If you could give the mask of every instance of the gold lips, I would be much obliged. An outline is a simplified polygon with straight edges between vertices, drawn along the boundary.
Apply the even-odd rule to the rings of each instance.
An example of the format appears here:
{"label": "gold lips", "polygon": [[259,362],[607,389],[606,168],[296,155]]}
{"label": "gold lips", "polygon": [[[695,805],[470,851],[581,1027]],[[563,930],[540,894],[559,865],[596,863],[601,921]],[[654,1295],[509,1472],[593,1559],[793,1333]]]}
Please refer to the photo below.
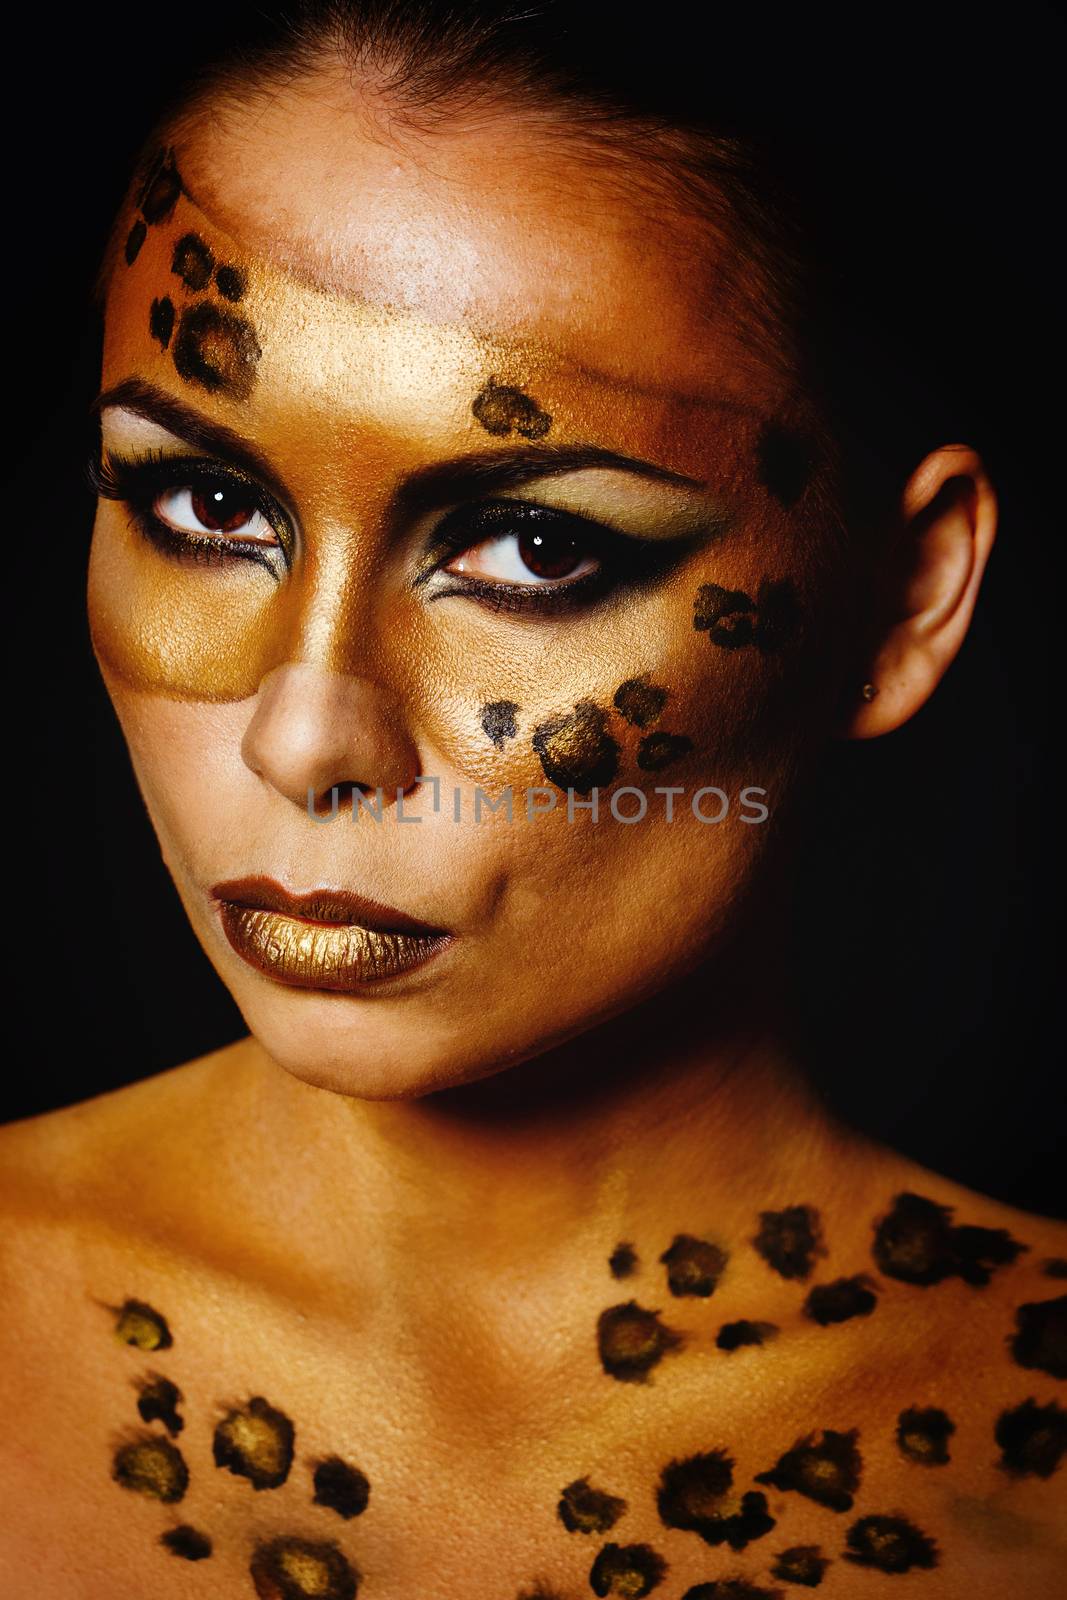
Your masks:
{"label": "gold lips", "polygon": [[223,928],[232,947],[250,964],[273,978],[293,986],[349,992],[365,983],[392,977],[419,965],[449,942],[446,935],[421,936],[370,929],[356,924],[311,923],[273,911],[223,902],[220,908]]}

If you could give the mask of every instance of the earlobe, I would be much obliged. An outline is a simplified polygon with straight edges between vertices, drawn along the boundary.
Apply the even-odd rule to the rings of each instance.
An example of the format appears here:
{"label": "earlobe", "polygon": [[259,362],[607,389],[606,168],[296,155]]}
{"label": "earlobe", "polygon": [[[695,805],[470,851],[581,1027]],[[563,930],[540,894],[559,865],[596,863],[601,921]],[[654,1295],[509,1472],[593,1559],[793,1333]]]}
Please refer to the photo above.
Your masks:
{"label": "earlobe", "polygon": [[904,487],[896,536],[890,546],[880,584],[881,621],[875,649],[856,677],[853,706],[846,714],[845,735],[852,738],[874,738],[901,726],[926,702],[954,659],[966,635],[996,531],[997,509],[995,493],[979,455],[967,446],[944,446],[926,457]]}

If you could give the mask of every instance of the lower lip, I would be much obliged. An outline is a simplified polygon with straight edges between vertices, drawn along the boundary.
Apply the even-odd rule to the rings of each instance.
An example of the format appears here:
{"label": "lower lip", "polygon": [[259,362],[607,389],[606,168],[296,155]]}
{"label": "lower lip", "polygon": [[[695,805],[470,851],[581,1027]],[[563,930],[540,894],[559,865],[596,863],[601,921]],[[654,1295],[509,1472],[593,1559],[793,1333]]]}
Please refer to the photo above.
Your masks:
{"label": "lower lip", "polygon": [[374,930],[356,924],[314,923],[270,910],[222,902],[219,906],[223,930],[234,951],[251,966],[275,980],[294,987],[341,992],[351,992],[392,979],[423,965],[452,941],[447,934],[419,935]]}

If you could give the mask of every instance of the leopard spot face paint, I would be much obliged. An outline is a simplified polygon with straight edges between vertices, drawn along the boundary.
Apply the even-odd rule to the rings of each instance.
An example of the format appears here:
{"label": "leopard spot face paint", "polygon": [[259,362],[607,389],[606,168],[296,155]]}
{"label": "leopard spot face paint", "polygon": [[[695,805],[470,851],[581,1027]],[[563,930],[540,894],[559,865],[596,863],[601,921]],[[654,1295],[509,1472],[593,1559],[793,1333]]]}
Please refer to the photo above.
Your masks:
{"label": "leopard spot face paint", "polygon": [[524,438],[534,440],[544,437],[551,429],[552,417],[540,408],[536,401],[516,387],[499,384],[491,378],[474,400],[471,407],[472,414],[485,431],[497,437],[504,437],[514,432]]}
{"label": "leopard spot face paint", "polygon": [[783,1592],[778,1588],[770,1589],[742,1577],[729,1577],[699,1584],[687,1590],[681,1600],[783,1600]]}
{"label": "leopard spot face paint", "polygon": [[878,1269],[889,1277],[924,1287],[935,1285],[954,1275],[976,1288],[986,1286],[996,1268],[1012,1264],[1027,1247],[1014,1240],[1006,1230],[952,1224],[952,1209],[907,1191],[896,1196],[890,1212],[876,1224],[873,1252]]}
{"label": "leopard spot face paint", "polygon": [[569,1532],[600,1533],[608,1531],[626,1512],[626,1500],[591,1485],[588,1478],[581,1478],[567,1485],[562,1492],[557,1511],[560,1520]]}
{"label": "leopard spot face paint", "polygon": [[256,1490],[275,1489],[287,1480],[293,1459],[295,1431],[289,1418],[272,1406],[262,1397],[252,1397],[245,1405],[230,1409],[214,1430],[213,1453],[216,1465],[248,1480]]}
{"label": "leopard spot face paint", "polygon": [[1046,1259],[1042,1264],[1041,1270],[1044,1275],[1056,1279],[1067,1279],[1067,1259],[1056,1257]]}
{"label": "leopard spot face paint", "polygon": [[1031,1397],[1021,1404],[1003,1412],[996,1421],[994,1436],[1001,1453],[998,1465],[1004,1472],[1014,1477],[1035,1476],[1048,1479],[1058,1469],[1067,1447],[1067,1413],[1055,1401],[1041,1406]]}
{"label": "leopard spot face paint", "polygon": [[189,232],[181,237],[175,246],[170,270],[181,279],[186,288],[201,292],[209,283],[214,269],[214,256],[209,246],[195,232]]}
{"label": "leopard spot face paint", "polygon": [[815,1208],[808,1205],[794,1205],[779,1211],[760,1212],[760,1227],[752,1242],[756,1250],[773,1270],[785,1279],[803,1281],[810,1277],[816,1257],[825,1256],[827,1252],[823,1242],[819,1215]]}
{"label": "leopard spot face paint", "polygon": [[804,1315],[823,1327],[844,1322],[860,1316],[870,1315],[877,1306],[877,1297],[872,1280],[865,1275],[837,1279],[829,1284],[813,1286],[803,1305]]}
{"label": "leopard spot face paint", "polygon": [[814,1434],[799,1439],[791,1449],[781,1456],[773,1469],[756,1475],[755,1481],[785,1491],[795,1491],[832,1510],[844,1513],[852,1508],[860,1480],[862,1461],[857,1447],[858,1429],[845,1432],[825,1430],[818,1442]]}
{"label": "leopard spot face paint", "polygon": [[359,1573],[339,1547],[331,1541],[314,1541],[298,1537],[282,1536],[257,1544],[250,1566],[250,1574],[259,1600],[355,1600],[359,1586]]}
{"label": "leopard spot face paint", "polygon": [[575,704],[572,714],[564,713],[541,724],[533,731],[532,744],[539,757],[545,777],[562,790],[572,789],[581,794],[587,794],[594,788],[604,787],[612,782],[618,769],[619,745],[607,731],[606,713],[591,701],[584,700]]}
{"label": "leopard spot face paint", "polygon": [[169,1348],[173,1342],[166,1319],[146,1302],[130,1299],[115,1311],[115,1336],[120,1341],[144,1351],[155,1351]]}
{"label": "leopard spot face paint", "polygon": [[148,174],[139,198],[140,209],[145,220],[149,225],[156,225],[168,220],[184,190],[173,150],[159,151]]}
{"label": "leopard spot face paint", "polygon": [[916,1568],[930,1570],[938,1565],[937,1544],[907,1518],[894,1515],[869,1515],[858,1520],[848,1529],[844,1559],[857,1565],[892,1574],[904,1574]]}
{"label": "leopard spot face paint", "polygon": [[723,1450],[713,1450],[670,1462],[663,1471],[657,1491],[657,1505],[661,1519],[667,1527],[694,1532],[706,1543],[713,1546],[724,1544],[737,1551],[769,1532],[776,1524],[768,1512],[766,1498],[760,1491],[750,1491],[740,1496],[733,1490],[734,1466],[732,1458]]}
{"label": "leopard spot face paint", "polygon": [[178,1413],[177,1408],[182,1399],[181,1392],[173,1382],[158,1374],[153,1374],[139,1384],[137,1408],[142,1420],[149,1423],[159,1421],[165,1426],[173,1438],[184,1428],[184,1421]]}
{"label": "leopard spot face paint", "polygon": [[186,381],[213,393],[219,392],[236,401],[248,400],[256,380],[256,369],[263,353],[253,327],[247,319],[204,300],[182,311],[173,348],[174,367]]}
{"label": "leopard spot face paint", "polygon": [[608,1261],[609,1270],[614,1278],[622,1279],[632,1276],[638,1268],[638,1256],[633,1244],[627,1241],[621,1241],[613,1250]]}
{"label": "leopard spot face paint", "polygon": [[1012,1358],[1022,1367],[1043,1371],[1056,1378],[1067,1379],[1067,1294],[1051,1300],[1020,1305],[1015,1311],[1016,1331],[1009,1341]]}
{"label": "leopard spot face paint", "polygon": [[724,1324],[720,1329],[716,1338],[716,1347],[729,1353],[745,1347],[762,1346],[777,1337],[779,1330],[776,1325],[769,1322],[742,1320]]}
{"label": "leopard spot face paint", "polygon": [[199,1561],[209,1558],[214,1550],[210,1537],[189,1524],[182,1524],[164,1532],[158,1541],[174,1556],[187,1561]]}
{"label": "leopard spot face paint", "polygon": [[131,1491],[167,1504],[181,1501],[189,1485],[188,1468],[180,1451],[165,1437],[146,1434],[120,1446],[115,1453],[112,1464],[112,1476],[115,1482]]}
{"label": "leopard spot face paint", "polygon": [[908,1408],[899,1414],[896,1436],[900,1451],[908,1460],[924,1465],[944,1465],[950,1461],[948,1442],[955,1430],[955,1425],[943,1410],[936,1408]]}
{"label": "leopard spot face paint", "polygon": [[772,1576],[802,1587],[818,1587],[831,1563],[830,1559],[822,1556],[819,1545],[799,1545],[777,1553],[772,1570]]}
{"label": "leopard spot face paint", "polygon": [[643,1308],[633,1301],[602,1311],[597,1324],[597,1342],[602,1366],[608,1375],[620,1381],[643,1383],[667,1353],[682,1348],[682,1336],[662,1323],[659,1312]]}
{"label": "leopard spot face paint", "polygon": [[490,702],[481,708],[480,724],[483,731],[497,749],[502,749],[508,739],[515,738],[517,731],[516,714],[520,708],[516,702],[508,700]]}
{"label": "leopard spot face paint", "polygon": [[346,1520],[362,1514],[369,1503],[370,1482],[360,1469],[338,1457],[334,1456],[318,1462],[313,1470],[314,1502],[327,1507]]}
{"label": "leopard spot face paint", "polygon": [[714,1291],[725,1268],[728,1258],[726,1252],[713,1243],[688,1235],[677,1235],[669,1248],[661,1255],[660,1260],[667,1268],[668,1287],[674,1296],[709,1297]]}
{"label": "leopard spot face paint", "polygon": [[598,1597],[614,1596],[638,1599],[648,1594],[661,1583],[667,1572],[667,1562],[647,1544],[636,1544],[625,1546],[609,1543],[602,1548],[594,1561],[589,1578],[591,1588]]}
{"label": "leopard spot face paint", "polygon": [[160,299],[153,299],[149,317],[149,330],[152,338],[156,340],[164,350],[168,347],[173,331],[175,319],[175,308],[169,297],[165,296]]}
{"label": "leopard spot face paint", "polygon": [[243,297],[247,287],[247,281],[244,274],[239,268],[224,264],[217,267],[215,273],[215,285],[219,293],[230,302],[239,302]]}
{"label": "leopard spot face paint", "polygon": [[645,729],[658,720],[669,698],[667,690],[652,683],[650,675],[646,673],[622,683],[616,691],[613,700],[614,707],[628,722],[641,729]]}
{"label": "leopard spot face paint", "polygon": [[693,750],[693,741],[686,736],[669,733],[665,731],[658,731],[644,737],[639,744],[636,758],[638,767],[645,771],[657,772],[663,770]]}
{"label": "leopard spot face paint", "polygon": [[131,227],[126,239],[124,249],[125,260],[128,266],[132,266],[138,255],[147,235],[147,227],[143,220],[138,219]]}

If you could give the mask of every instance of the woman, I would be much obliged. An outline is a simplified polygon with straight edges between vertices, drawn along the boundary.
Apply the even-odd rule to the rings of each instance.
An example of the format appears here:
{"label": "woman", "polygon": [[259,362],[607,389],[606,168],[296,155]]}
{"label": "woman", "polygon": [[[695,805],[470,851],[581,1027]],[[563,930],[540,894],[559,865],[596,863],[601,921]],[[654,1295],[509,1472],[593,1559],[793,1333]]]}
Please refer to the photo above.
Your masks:
{"label": "woman", "polygon": [[169,113],[130,190],[105,268],[106,319],[89,604],[94,646],[164,853],[192,925],[250,1027],[240,1044],[117,1093],[5,1131],[5,1578],[12,1594],[507,1597],[611,1595],[757,1600],[815,1586],[833,1598],[909,1589],[934,1597],[1054,1594],[1064,1553],[1055,1474],[1065,1447],[1063,1229],[969,1192],[836,1124],[809,1087],[791,1039],[778,964],[784,880],[805,788],[828,741],[890,733],[928,700],[965,638],[996,527],[995,493],[968,445],[932,439],[901,474],[852,426],[825,304],[759,145],[581,68],[538,16],[369,5],[307,8],[261,52],[228,57]]}

